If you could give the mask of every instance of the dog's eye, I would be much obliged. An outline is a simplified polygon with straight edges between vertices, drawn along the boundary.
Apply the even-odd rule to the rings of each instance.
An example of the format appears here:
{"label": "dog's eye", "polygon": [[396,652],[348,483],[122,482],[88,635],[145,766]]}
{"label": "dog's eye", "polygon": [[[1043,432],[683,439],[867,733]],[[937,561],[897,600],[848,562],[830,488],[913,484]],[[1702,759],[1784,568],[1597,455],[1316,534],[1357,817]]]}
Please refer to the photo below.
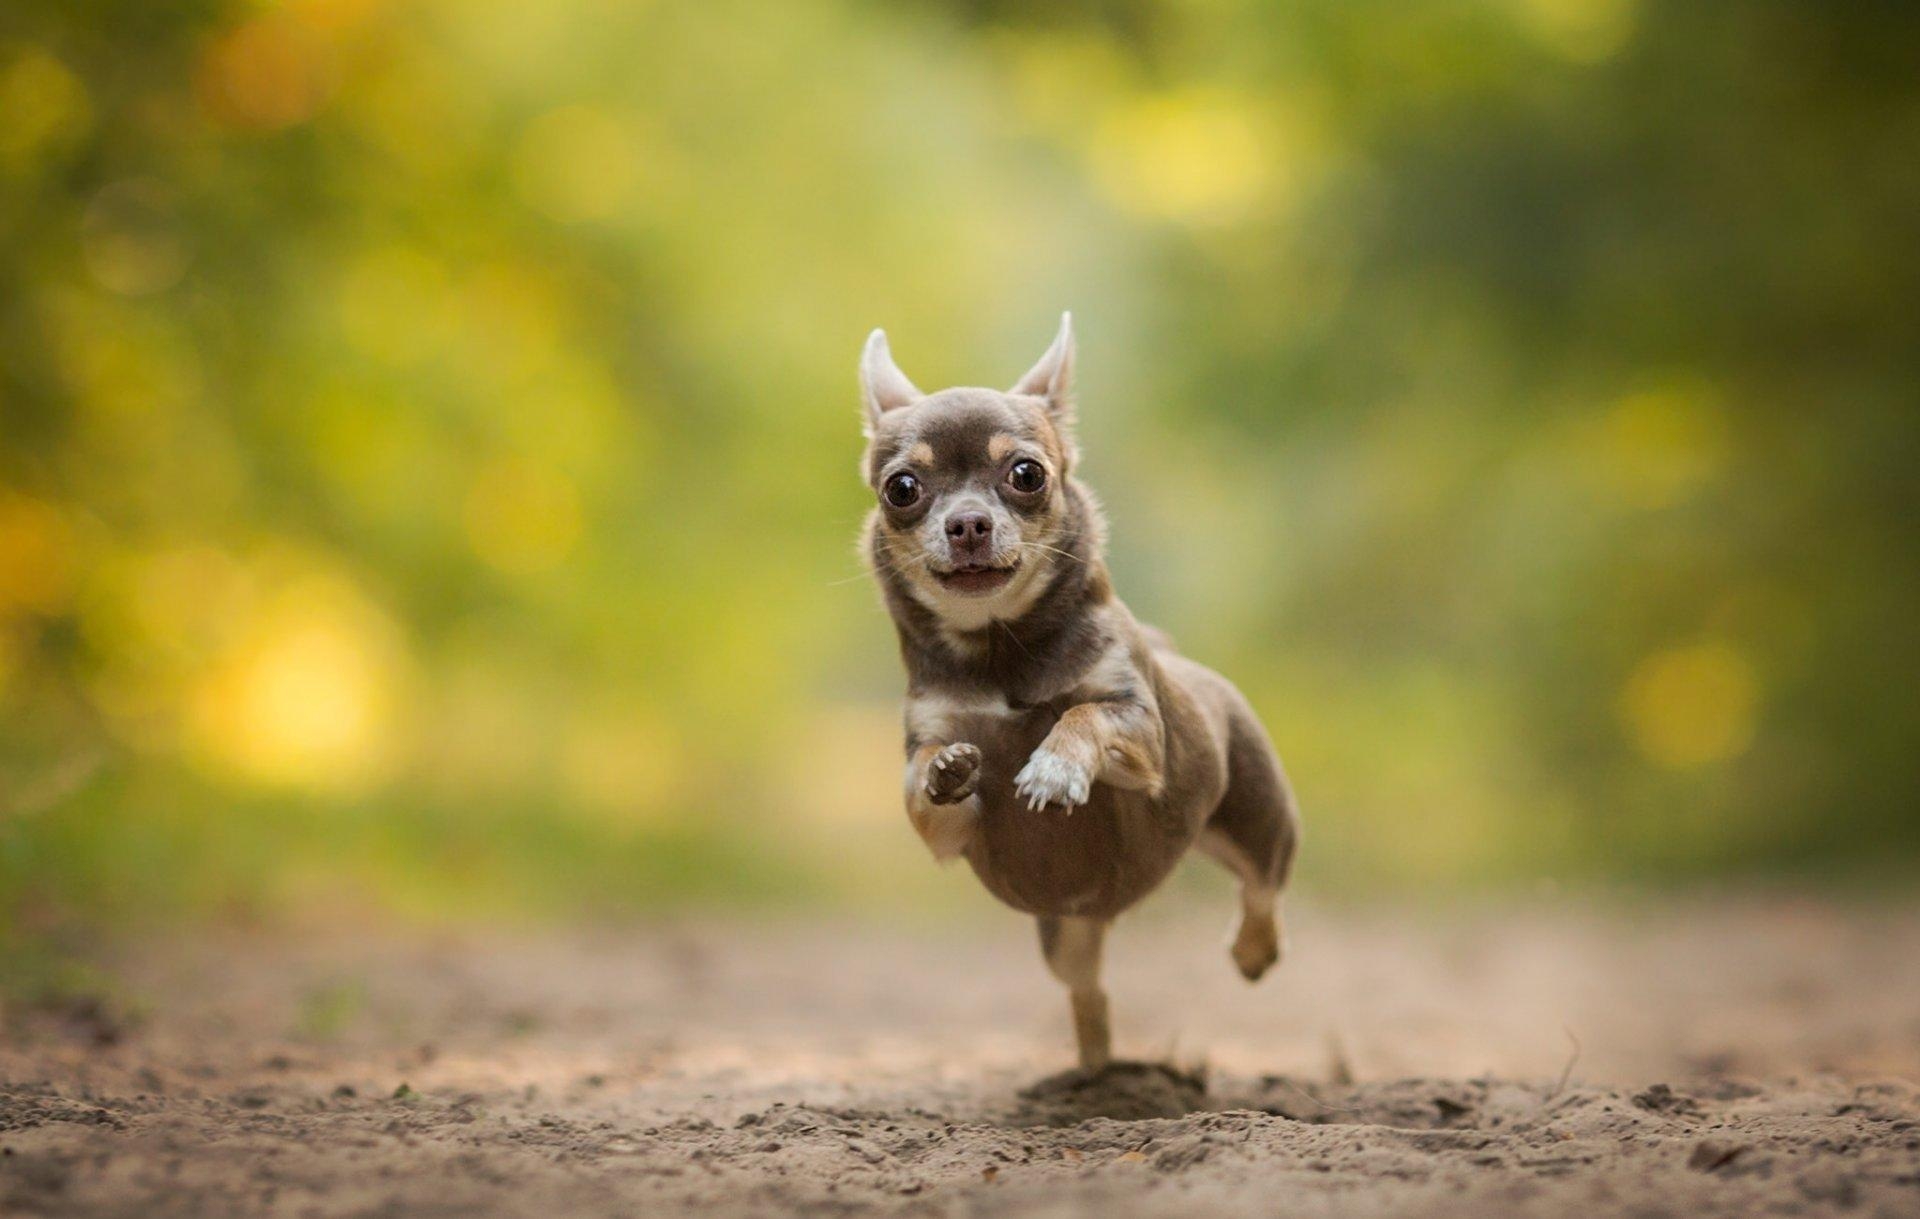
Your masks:
{"label": "dog's eye", "polygon": [[918,479],[910,473],[901,472],[893,475],[884,483],[883,494],[888,503],[897,508],[909,508],[921,498],[921,485]]}
{"label": "dog's eye", "polygon": [[1015,490],[1024,494],[1033,494],[1042,489],[1046,484],[1047,475],[1044,467],[1038,462],[1031,460],[1021,460],[1013,465],[1008,474],[1008,483]]}

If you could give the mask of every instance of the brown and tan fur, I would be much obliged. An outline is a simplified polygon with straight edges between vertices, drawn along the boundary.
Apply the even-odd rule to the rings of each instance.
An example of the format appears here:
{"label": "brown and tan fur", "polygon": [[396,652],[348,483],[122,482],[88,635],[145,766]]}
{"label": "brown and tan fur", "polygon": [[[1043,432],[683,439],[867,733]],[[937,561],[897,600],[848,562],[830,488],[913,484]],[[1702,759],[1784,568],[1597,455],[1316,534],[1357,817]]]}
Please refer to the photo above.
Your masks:
{"label": "brown and tan fur", "polygon": [[1243,975],[1256,980],[1277,960],[1283,944],[1275,906],[1299,839],[1296,806],[1279,762],[1255,714],[1230,682],[1176,652],[1165,635],[1136,621],[1113,591],[1103,557],[1105,524],[1095,500],[1072,476],[1076,456],[1071,431],[1073,341],[1069,317],[1059,335],[1042,360],[1008,393],[963,387],[922,395],[894,364],[882,331],[871,336],[861,366],[869,441],[862,468],[878,499],[862,541],[896,626],[907,672],[905,800],[910,821],[938,859],[965,858],[988,890],[1008,905],[1036,916],[1047,966],[1070,990],[1081,1063],[1094,1068],[1110,1061],[1111,1039],[1099,964],[1106,925],[1159,885],[1191,846],[1232,870],[1241,885],[1242,909],[1229,952]]}

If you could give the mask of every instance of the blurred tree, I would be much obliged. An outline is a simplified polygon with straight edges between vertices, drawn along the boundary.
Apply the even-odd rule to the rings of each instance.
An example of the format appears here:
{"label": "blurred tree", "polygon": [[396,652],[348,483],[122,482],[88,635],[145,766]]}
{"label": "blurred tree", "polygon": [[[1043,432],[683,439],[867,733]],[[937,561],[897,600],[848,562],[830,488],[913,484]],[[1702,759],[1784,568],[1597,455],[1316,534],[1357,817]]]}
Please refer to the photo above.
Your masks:
{"label": "blurred tree", "polygon": [[864,330],[883,323],[922,384],[1011,378],[1068,304],[1084,317],[1089,472],[1116,512],[1119,575],[1133,602],[1250,687],[1314,817],[1311,877],[1393,882],[1832,867],[1910,869],[1920,853],[1912,698],[1917,352],[1915,15],[1896,6],[1547,0],[1066,5],[783,3],[495,6],[343,0],[167,5],[32,2],[0,16],[0,883],[19,918],[359,899],[427,912],[913,888],[895,812],[892,645],[848,544],[862,510],[849,369]]}

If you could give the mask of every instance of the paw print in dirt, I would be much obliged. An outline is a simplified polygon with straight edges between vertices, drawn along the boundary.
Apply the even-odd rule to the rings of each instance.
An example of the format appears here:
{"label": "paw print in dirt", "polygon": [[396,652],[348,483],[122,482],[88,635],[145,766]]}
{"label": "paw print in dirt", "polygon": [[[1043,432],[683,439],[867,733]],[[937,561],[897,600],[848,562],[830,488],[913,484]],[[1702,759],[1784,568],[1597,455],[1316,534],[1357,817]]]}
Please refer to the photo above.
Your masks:
{"label": "paw print in dirt", "polygon": [[974,793],[978,783],[982,754],[976,746],[964,742],[947,745],[930,759],[926,768],[925,789],[928,799],[936,804],[950,804],[963,800]]}

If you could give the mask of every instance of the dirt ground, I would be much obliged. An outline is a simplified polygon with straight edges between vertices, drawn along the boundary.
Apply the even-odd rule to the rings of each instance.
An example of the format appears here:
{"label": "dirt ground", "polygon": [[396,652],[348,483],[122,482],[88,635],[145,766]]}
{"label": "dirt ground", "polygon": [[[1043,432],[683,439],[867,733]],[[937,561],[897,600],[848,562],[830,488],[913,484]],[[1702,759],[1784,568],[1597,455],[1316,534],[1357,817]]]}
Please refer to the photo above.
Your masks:
{"label": "dirt ground", "polygon": [[80,1003],[9,1013],[0,1055],[0,1215],[317,1216],[772,1214],[1634,1215],[1920,1215],[1920,909],[1855,908],[1800,896],[1631,905],[1552,901],[1469,909],[1292,910],[1290,959],[1257,988],[1241,983],[1224,957],[1221,912],[1171,908],[1121,924],[1109,952],[1120,1051],[1161,1065],[1120,1067],[1095,1080],[1058,1072],[1070,1055],[1065,1002],[1040,967],[1028,926],[1009,915],[943,927],[705,921],[563,935],[223,937],[148,944],[115,963],[146,1010],[130,1019]]}

